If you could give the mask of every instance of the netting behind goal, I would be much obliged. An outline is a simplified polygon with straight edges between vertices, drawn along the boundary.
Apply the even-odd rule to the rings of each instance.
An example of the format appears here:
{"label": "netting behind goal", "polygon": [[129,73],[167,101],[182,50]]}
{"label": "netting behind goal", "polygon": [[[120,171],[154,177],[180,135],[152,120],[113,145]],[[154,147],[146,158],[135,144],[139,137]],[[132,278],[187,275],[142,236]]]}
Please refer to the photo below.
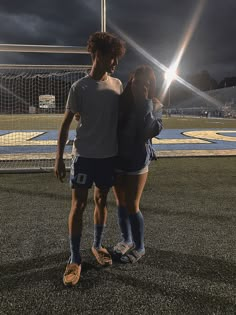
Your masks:
{"label": "netting behind goal", "polygon": [[[86,75],[90,69],[89,65],[79,66],[34,66],[0,65],[0,172],[23,170],[44,170],[51,169],[54,163],[58,130],[60,126],[62,119],[69,90],[72,83]],[[74,136],[74,132],[75,122],[74,122],[65,151],[65,156],[69,162],[71,150],[71,143]]]}

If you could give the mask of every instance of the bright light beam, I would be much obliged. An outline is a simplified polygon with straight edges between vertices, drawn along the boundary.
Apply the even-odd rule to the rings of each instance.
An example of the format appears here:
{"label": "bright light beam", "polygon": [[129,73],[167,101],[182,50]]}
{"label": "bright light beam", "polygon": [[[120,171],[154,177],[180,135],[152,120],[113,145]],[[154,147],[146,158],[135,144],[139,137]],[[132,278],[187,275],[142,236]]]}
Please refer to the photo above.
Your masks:
{"label": "bright light beam", "polygon": [[206,0],[200,0],[197,5],[190,23],[187,28],[177,51],[169,69],[168,69],[166,73],[170,72],[163,84],[160,94],[160,99],[162,100],[164,99],[168,89],[174,79],[176,79],[176,72],[179,65],[182,59],[184,53],[190,41],[195,30],[200,19],[201,14],[205,4]]}
{"label": "bright light beam", "polygon": [[[115,24],[108,20],[109,26],[122,38],[137,51],[144,57],[154,65],[165,72],[168,71],[169,68],[168,68],[145,50],[131,38],[127,35],[119,28]],[[222,102],[217,100],[203,92],[198,89],[180,77],[180,76],[176,75],[174,79],[189,89],[194,93],[216,106],[217,108],[221,108],[224,104]],[[162,101],[161,99],[160,97],[160,101]]]}

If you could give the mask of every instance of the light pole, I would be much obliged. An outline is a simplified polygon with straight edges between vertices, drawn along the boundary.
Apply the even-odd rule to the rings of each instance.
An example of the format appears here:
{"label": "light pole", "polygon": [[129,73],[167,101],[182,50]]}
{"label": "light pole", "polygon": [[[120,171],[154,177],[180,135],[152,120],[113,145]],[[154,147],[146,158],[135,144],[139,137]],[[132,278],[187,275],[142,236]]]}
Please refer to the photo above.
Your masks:
{"label": "light pole", "polygon": [[164,76],[166,81],[166,85],[168,88],[168,100],[167,111],[167,115],[171,114],[169,113],[171,101],[171,84],[174,79],[175,81],[176,73],[176,72],[170,69],[169,69],[165,72]]}
{"label": "light pole", "polygon": [[106,32],[106,0],[101,0],[101,32]]}
{"label": "light pole", "polygon": [[168,115],[169,113],[170,106],[171,96],[171,85],[170,83],[168,90]]}

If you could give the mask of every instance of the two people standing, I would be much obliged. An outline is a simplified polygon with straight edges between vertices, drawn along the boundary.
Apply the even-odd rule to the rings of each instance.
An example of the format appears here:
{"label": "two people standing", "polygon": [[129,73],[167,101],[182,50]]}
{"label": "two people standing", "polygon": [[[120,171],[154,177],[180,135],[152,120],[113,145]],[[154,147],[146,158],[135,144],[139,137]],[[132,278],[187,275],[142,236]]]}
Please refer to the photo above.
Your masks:
{"label": "two people standing", "polygon": [[[82,233],[83,215],[86,206],[88,195],[88,190],[94,183],[94,201],[95,205],[94,216],[94,242],[91,250],[100,265],[112,265],[111,255],[102,245],[102,240],[107,218],[107,209],[106,205],[108,190],[114,185],[115,175],[115,168],[123,162],[117,158],[118,148],[117,136],[118,118],[121,123],[124,113],[119,108],[119,98],[122,92],[122,85],[120,80],[109,76],[114,72],[119,60],[125,53],[124,43],[113,34],[98,32],[90,36],[88,43],[88,49],[92,58],[92,68],[89,75],[74,83],[70,89],[63,121],[59,133],[56,161],[54,171],[59,180],[63,181],[66,174],[63,154],[71,123],[75,115],[79,120],[73,147],[70,180],[72,191],[72,197],[71,208],[68,221],[70,249],[71,254],[63,278],[64,285],[76,285],[80,279],[81,267],[80,245]],[[122,184],[117,184],[114,189],[116,196],[118,208],[127,206],[120,200],[119,190]],[[144,86],[144,101],[148,96],[149,86]],[[138,90],[132,82],[133,93],[138,97]],[[132,229],[132,240],[136,245],[136,239]],[[119,248],[114,247],[115,252],[119,252]],[[131,249],[130,242],[127,242],[129,249]],[[118,166],[120,172],[124,170]],[[135,251],[139,250],[135,244]],[[145,143],[148,141],[145,135]],[[119,223],[121,218],[119,213]]]}

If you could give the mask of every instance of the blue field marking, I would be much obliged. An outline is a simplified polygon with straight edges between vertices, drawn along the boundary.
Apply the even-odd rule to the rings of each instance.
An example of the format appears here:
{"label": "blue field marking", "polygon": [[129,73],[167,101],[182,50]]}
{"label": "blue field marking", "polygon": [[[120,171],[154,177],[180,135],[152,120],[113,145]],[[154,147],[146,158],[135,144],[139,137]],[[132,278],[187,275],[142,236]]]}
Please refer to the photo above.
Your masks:
{"label": "blue field marking", "polygon": [[[222,129],[218,128],[216,129],[164,129],[156,139],[153,139],[154,147],[159,156],[176,156],[229,155],[236,155],[236,129]],[[48,153],[54,153],[56,150],[58,131],[56,130],[22,130],[24,131],[14,130],[8,131],[0,130],[0,159],[2,155],[23,154]],[[75,131],[70,131],[69,136],[69,141],[65,148],[65,152],[69,154],[71,153],[72,148],[71,144],[75,136]]]}

